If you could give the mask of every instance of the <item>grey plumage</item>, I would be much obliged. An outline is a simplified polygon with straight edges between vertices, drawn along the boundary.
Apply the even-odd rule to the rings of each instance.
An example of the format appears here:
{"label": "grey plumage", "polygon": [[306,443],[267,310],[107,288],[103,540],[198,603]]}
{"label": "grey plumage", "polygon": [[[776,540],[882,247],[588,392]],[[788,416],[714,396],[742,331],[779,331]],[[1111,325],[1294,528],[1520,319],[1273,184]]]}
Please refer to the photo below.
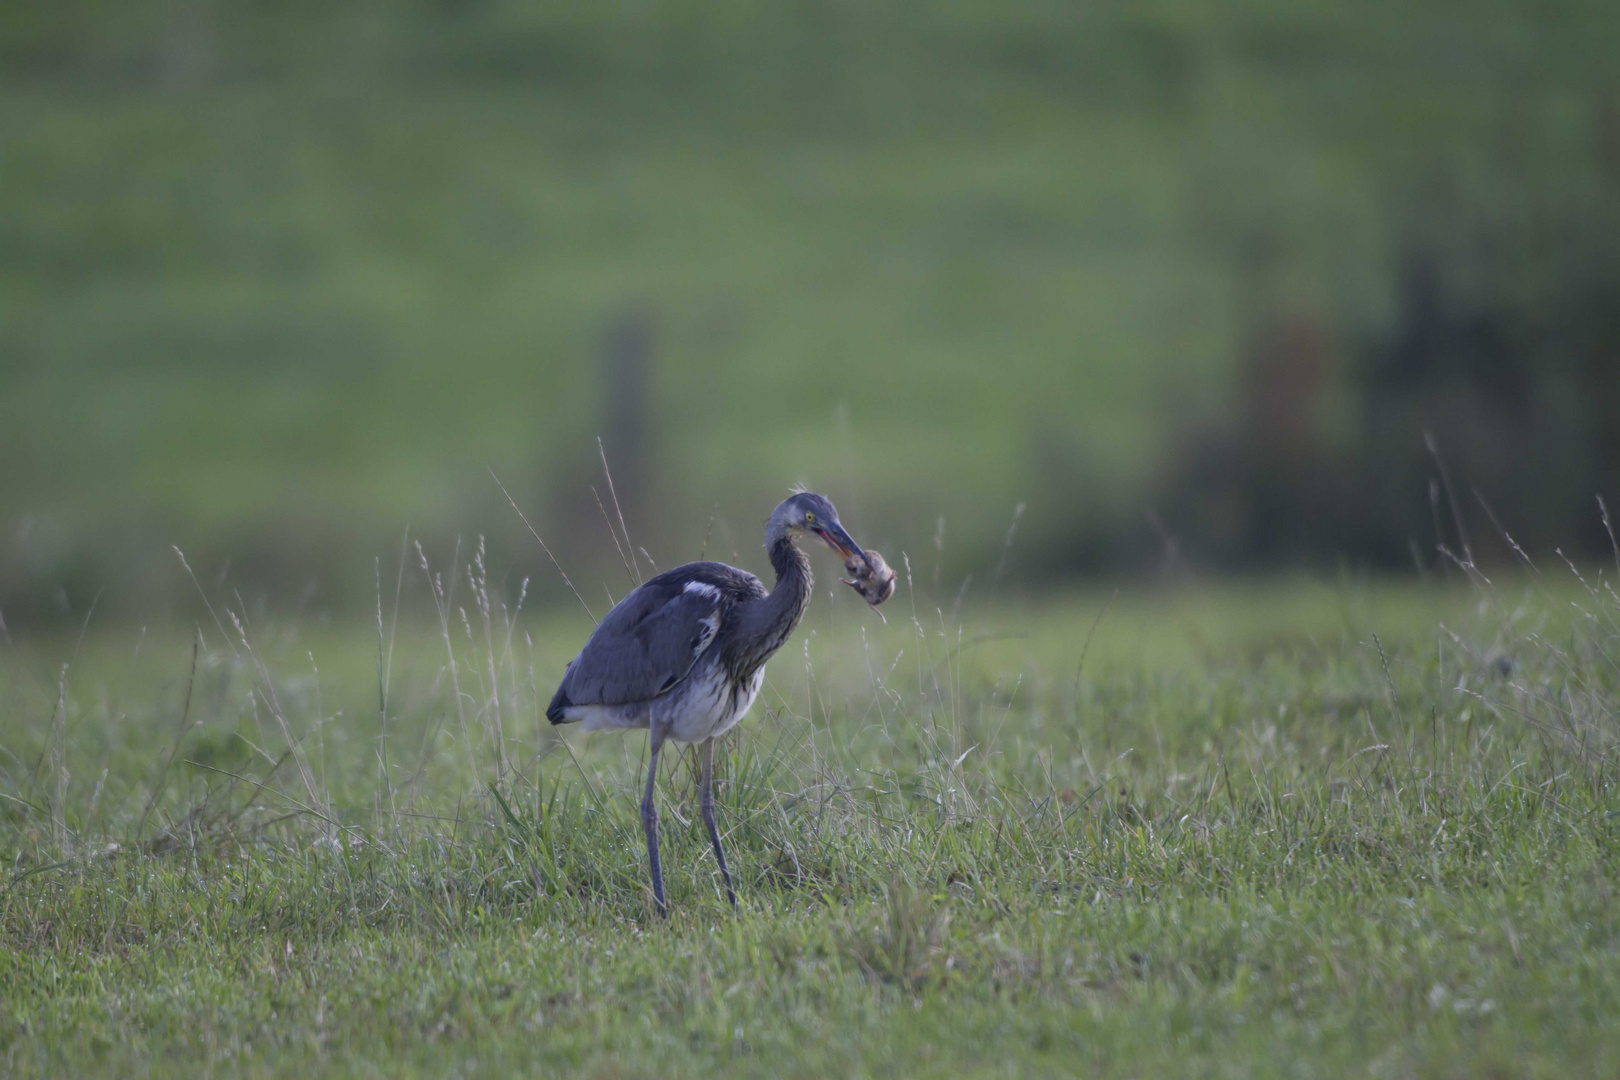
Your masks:
{"label": "grey plumage", "polygon": [[755,576],[715,562],[689,564],[666,571],[646,581],[621,600],[603,619],[577,658],[570,664],[547,713],[554,723],[575,719],[567,714],[570,705],[616,706],[647,702],[670,689],[689,674],[697,659],[713,645],[715,635],[737,604],[763,599],[769,594]]}
{"label": "grey plumage", "polygon": [[546,712],[553,724],[582,721],[587,729],[648,728],[652,759],[641,809],[656,902],[660,913],[667,913],[659,855],[653,789],[659,752],[665,739],[704,743],[700,806],[732,905],[736,899],[714,815],[712,791],[713,740],[740,721],[758,693],[766,662],[790,636],[808,605],[812,583],[809,562],[793,540],[802,531],[817,535],[845,559],[862,553],[843,528],[831,503],[820,495],[802,491],[779,504],[766,525],[766,549],[777,579],[769,593],[755,575],[718,562],[696,562],[665,571],[638,586],[607,614],[568,668]]}

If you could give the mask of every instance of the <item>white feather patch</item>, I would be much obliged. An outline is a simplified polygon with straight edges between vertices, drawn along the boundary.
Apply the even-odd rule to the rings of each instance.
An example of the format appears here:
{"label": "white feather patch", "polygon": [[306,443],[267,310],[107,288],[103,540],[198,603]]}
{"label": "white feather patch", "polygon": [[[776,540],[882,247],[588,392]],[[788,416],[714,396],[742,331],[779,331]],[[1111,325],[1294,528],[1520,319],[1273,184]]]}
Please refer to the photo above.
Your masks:
{"label": "white feather patch", "polygon": [[694,655],[700,655],[707,649],[714,639],[719,627],[719,613],[717,609],[706,618],[700,620],[701,632],[694,648]]}
{"label": "white feather patch", "polygon": [[712,599],[718,600],[721,594],[718,588],[710,584],[694,580],[688,582],[684,588],[685,592],[692,593]]}

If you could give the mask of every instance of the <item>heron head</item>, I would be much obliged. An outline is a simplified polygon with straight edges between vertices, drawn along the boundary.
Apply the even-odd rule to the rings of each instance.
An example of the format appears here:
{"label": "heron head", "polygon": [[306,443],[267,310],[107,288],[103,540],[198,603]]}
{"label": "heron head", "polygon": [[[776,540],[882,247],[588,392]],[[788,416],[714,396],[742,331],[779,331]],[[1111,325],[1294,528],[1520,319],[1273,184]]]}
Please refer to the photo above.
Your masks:
{"label": "heron head", "polygon": [[805,532],[817,536],[844,559],[863,554],[861,548],[849,535],[840,523],[837,512],[829,500],[818,494],[810,492],[797,492],[781,503],[773,513],[767,527],[768,541],[793,532]]}

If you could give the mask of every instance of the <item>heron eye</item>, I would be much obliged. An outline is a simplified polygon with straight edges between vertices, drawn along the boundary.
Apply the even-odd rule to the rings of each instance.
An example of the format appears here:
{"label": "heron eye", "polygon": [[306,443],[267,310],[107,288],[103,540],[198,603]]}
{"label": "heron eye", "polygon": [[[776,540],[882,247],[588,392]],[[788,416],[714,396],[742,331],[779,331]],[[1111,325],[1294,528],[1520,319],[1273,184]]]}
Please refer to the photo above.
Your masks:
{"label": "heron eye", "polygon": [[807,511],[805,515],[805,519],[807,523],[814,523],[816,519],[813,512]]}

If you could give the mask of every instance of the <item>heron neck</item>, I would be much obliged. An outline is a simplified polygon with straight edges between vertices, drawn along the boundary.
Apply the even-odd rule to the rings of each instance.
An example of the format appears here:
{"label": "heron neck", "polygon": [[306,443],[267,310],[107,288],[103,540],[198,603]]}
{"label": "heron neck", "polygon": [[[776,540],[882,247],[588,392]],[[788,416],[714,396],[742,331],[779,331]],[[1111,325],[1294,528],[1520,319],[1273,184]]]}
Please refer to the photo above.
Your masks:
{"label": "heron neck", "polygon": [[788,535],[773,540],[768,549],[771,564],[776,573],[775,587],[766,598],[744,605],[740,613],[741,631],[734,639],[739,643],[735,667],[740,674],[751,674],[785,643],[808,607],[813,581],[809,560]]}

